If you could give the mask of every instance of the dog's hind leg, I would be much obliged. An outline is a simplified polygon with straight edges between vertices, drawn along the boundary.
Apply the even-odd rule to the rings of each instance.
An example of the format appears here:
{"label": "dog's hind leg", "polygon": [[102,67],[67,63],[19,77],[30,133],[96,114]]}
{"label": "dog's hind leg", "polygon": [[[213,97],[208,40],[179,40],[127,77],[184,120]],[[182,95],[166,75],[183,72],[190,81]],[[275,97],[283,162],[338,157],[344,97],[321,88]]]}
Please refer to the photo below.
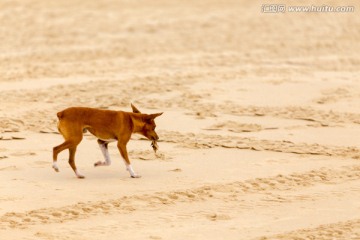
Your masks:
{"label": "dog's hind leg", "polygon": [[75,164],[75,158],[76,148],[78,147],[74,146],[69,148],[69,163],[71,167],[75,173],[78,178],[84,178],[84,176],[78,172],[78,171]]}
{"label": "dog's hind leg", "polygon": [[100,166],[107,166],[111,165],[111,161],[110,156],[108,150],[108,142],[104,141],[100,139],[97,140],[102,153],[105,160],[105,162],[101,161],[99,161],[95,163],[94,164],[95,167]]}
{"label": "dog's hind leg", "polygon": [[60,121],[58,126],[60,132],[63,136],[65,140],[63,143],[53,148],[53,167],[55,171],[59,171],[57,164],[57,160],[58,154],[62,151],[66,149],[69,149],[69,163],[71,167],[75,173],[78,178],[84,178],[84,176],[80,174],[77,170],[75,163],[75,158],[76,148],[83,138],[81,126],[74,126],[70,128],[64,121]]}
{"label": "dog's hind leg", "polygon": [[57,157],[60,152],[64,150],[69,148],[71,146],[71,142],[70,141],[66,141],[61,144],[53,148],[53,164],[52,166],[57,173],[59,170],[58,166],[57,165]]}

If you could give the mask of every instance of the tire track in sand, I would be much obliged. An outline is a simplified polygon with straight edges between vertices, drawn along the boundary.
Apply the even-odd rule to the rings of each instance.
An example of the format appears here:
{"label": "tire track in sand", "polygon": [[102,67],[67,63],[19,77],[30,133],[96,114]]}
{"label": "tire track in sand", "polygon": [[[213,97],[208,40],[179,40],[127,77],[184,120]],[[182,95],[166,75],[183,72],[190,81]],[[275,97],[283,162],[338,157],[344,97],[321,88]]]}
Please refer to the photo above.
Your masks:
{"label": "tire track in sand", "polygon": [[[173,74],[134,76],[126,76],[121,80],[112,80],[90,81],[85,84],[74,84],[58,85],[43,89],[37,89],[21,91],[4,91],[0,95],[8,103],[2,107],[4,111],[9,112],[13,111],[14,107],[22,103],[28,106],[25,110],[11,117],[0,116],[0,132],[16,129],[37,131],[42,127],[56,129],[56,111],[72,105],[79,105],[96,107],[100,108],[123,107],[130,110],[128,105],[133,96],[144,96],[151,95],[151,98],[137,99],[137,103],[145,108],[160,109],[164,110],[176,107],[189,111],[189,114],[198,117],[213,117],[217,114],[228,114],[238,116],[268,116],[287,119],[294,119],[308,121],[320,124],[320,126],[332,126],[345,123],[356,124],[360,124],[360,114],[344,112],[327,111],[306,107],[295,106],[289,107],[242,106],[232,102],[217,104],[204,102],[202,95],[189,93],[189,85],[208,77],[216,79],[220,76],[215,72],[188,73],[183,73]],[[152,95],[154,93],[160,94],[173,93],[175,88],[179,92],[165,101],[157,98]],[[42,103],[41,111],[28,110],[33,107],[36,107],[39,103]],[[231,78],[231,74],[228,76],[221,76],[222,80],[225,78]],[[27,119],[26,125],[22,120]],[[153,84],[145,84],[145,82],[150,82]],[[44,102],[47,106],[44,109]],[[182,100],[187,98],[187,102]],[[39,118],[42,122],[38,123]]]}
{"label": "tire track in sand", "polygon": [[87,218],[97,215],[124,214],[140,210],[155,210],[164,205],[173,205],[183,202],[188,203],[204,201],[209,201],[213,199],[220,199],[223,201],[231,201],[242,202],[242,206],[245,210],[253,205],[253,201],[245,200],[247,194],[267,194],[267,199],[265,202],[282,202],[295,200],[293,198],[285,199],[283,198],[279,199],[275,194],[272,201],[269,200],[269,195],[274,191],[291,191],[320,184],[336,184],[360,179],[360,165],[346,166],[337,169],[324,168],[300,173],[294,173],[287,175],[281,175],[265,178],[259,178],[222,184],[210,184],[203,186],[184,190],[170,191],[131,196],[126,196],[116,199],[97,201],[81,202],[71,205],[55,208],[47,208],[37,209],[25,212],[10,212],[6,213],[0,217],[0,229],[9,229],[26,228],[33,225],[42,224],[61,223],[74,220]]}
{"label": "tire track in sand", "polygon": [[264,236],[253,240],[287,240],[310,239],[322,240],[335,239],[342,239],[353,240],[360,239],[360,219],[355,219],[343,222],[338,222],[330,224],[326,224],[322,225],[312,228],[301,229],[281,234],[270,236]]}
{"label": "tire track in sand", "polygon": [[[330,126],[347,123],[354,124],[360,124],[360,114],[356,113],[320,110],[310,107],[291,106],[285,107],[250,106],[240,106],[238,103],[230,102],[220,104],[199,102],[203,98],[202,95],[184,93],[182,95],[165,102],[161,102],[160,100],[152,98],[153,99],[139,99],[138,101],[141,106],[148,108],[155,108],[162,109],[174,106],[184,109],[193,111],[189,114],[202,118],[207,117],[214,117],[220,114],[228,114],[238,116],[259,116],[257,117],[267,116],[288,119],[293,119],[319,123],[322,126]],[[183,99],[187,99],[187,101],[183,101]]]}
{"label": "tire track in sand", "polygon": [[289,153],[330,156],[346,158],[360,159],[360,149],[355,147],[332,146],[328,146],[316,144],[300,143],[294,143],[290,141],[285,141],[267,140],[251,138],[232,136],[213,135],[205,134],[184,133],[168,131],[159,131],[159,135],[164,143],[165,142],[176,143],[184,147],[199,149],[220,147],[229,148],[248,149],[258,151],[269,151]]}

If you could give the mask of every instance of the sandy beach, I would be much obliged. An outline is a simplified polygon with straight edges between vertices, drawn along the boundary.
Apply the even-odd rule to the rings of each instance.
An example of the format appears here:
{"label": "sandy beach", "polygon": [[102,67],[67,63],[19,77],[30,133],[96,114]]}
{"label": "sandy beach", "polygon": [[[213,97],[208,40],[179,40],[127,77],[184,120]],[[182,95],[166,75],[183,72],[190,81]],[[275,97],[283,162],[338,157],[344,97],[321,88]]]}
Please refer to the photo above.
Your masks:
{"label": "sandy beach", "polygon": [[[0,187],[0,239],[86,240],[111,239],[150,239],[155,240],[212,239],[243,240],[298,239],[360,239],[360,27],[359,1],[341,1],[342,6],[354,6],[355,12],[296,12],[264,13],[263,1],[227,0],[223,1],[207,0],[188,1],[144,0],[66,0],[56,1],[34,0],[4,1],[0,3]],[[76,154],[76,164],[86,179],[77,179],[68,163],[68,151],[62,151],[58,159],[59,173],[52,169],[52,149],[64,141],[58,132],[56,113],[72,105],[113,110],[130,111],[132,102],[144,113],[165,112],[156,121],[160,149],[155,156],[148,139],[134,133],[128,145],[129,156],[134,168],[143,178],[131,179],[115,143],[109,144],[112,166],[94,168],[94,163],[103,159],[95,137],[86,132]],[[337,6],[341,2],[318,0],[315,5]],[[287,5],[312,5],[313,1],[287,1]]]}

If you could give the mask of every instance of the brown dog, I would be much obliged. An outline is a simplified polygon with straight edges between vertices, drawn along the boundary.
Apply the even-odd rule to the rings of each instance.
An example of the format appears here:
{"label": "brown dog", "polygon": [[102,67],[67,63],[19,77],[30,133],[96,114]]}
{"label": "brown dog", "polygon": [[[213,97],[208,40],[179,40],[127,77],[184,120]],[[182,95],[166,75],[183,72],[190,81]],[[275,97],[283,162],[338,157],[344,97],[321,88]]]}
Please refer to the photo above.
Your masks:
{"label": "brown dog", "polygon": [[98,161],[93,165],[98,166],[109,166],[111,162],[108,151],[108,143],[116,140],[119,151],[125,162],[126,168],[130,173],[131,177],[135,178],[142,177],[135,173],[131,166],[128,156],[126,146],[131,137],[132,133],[139,133],[156,143],[159,138],[155,130],[156,125],[154,119],[163,113],[149,114],[142,114],[135,106],[131,104],[133,113],[120,111],[103,110],[91,108],[77,107],[71,107],[57,113],[59,121],[58,126],[59,131],[65,139],[63,143],[53,148],[53,167],[58,173],[57,158],[58,154],[65,149],[69,149],[69,163],[78,178],[85,178],[77,170],[75,163],[75,155],[77,146],[81,141],[83,137],[83,132],[87,130],[98,138],[98,143],[105,159],[105,162]]}

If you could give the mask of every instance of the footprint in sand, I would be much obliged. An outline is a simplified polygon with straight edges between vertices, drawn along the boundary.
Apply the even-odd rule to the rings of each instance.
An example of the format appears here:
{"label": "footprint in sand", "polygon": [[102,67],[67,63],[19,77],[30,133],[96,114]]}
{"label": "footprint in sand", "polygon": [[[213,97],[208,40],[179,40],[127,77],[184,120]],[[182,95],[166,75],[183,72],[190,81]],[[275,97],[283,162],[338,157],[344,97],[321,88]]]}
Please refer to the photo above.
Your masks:
{"label": "footprint in sand", "polygon": [[157,153],[152,152],[154,151],[149,150],[141,151],[137,150],[133,150],[128,153],[132,156],[132,157],[147,161],[148,160],[169,160],[173,158],[169,156],[165,156],[165,154],[157,152]]}
{"label": "footprint in sand", "polygon": [[9,166],[1,168],[0,167],[0,171],[14,171],[19,170],[16,166],[12,165],[13,166]]}
{"label": "footprint in sand", "polygon": [[34,164],[38,166],[48,166],[49,165],[49,161],[44,161],[38,160],[40,161],[35,161]]}
{"label": "footprint in sand", "polygon": [[229,215],[223,214],[215,214],[217,213],[213,214],[206,215],[207,219],[209,219],[211,221],[228,220],[232,219],[231,218]]}
{"label": "footprint in sand", "polygon": [[0,140],[22,140],[26,139],[25,137],[21,136],[0,136]]}
{"label": "footprint in sand", "polygon": [[9,155],[14,156],[32,156],[36,155],[36,153],[28,151],[19,151],[12,153]]}
{"label": "footprint in sand", "polygon": [[257,124],[248,124],[240,123],[233,121],[227,121],[227,122],[216,124],[209,127],[203,130],[226,130],[232,132],[238,133],[243,132],[257,132],[263,130],[262,126]]}
{"label": "footprint in sand", "polygon": [[173,169],[168,171],[175,172],[182,172],[182,169],[178,168]]}

